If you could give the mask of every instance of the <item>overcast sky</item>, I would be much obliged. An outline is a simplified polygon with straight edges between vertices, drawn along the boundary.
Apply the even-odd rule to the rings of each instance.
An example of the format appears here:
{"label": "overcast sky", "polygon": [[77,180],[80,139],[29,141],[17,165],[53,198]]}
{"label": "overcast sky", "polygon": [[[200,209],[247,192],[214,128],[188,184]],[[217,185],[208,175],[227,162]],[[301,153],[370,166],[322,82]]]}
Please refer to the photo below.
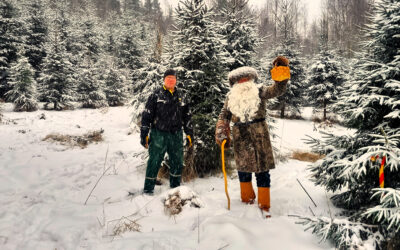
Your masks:
{"label": "overcast sky", "polygon": [[[321,0],[302,0],[302,2],[307,4],[308,10],[308,14],[309,18],[308,19],[309,23],[313,21],[314,19],[319,18],[321,10],[320,11],[321,5]],[[264,5],[265,1],[266,0],[249,0],[249,4],[252,6],[260,8]],[[180,0],[162,0],[159,2],[164,3],[165,6],[171,5],[175,7],[179,1]]]}
{"label": "overcast sky", "polygon": [[[309,15],[308,21],[310,22],[314,20],[315,18],[319,18],[321,10],[321,0],[301,0],[302,2],[307,4],[308,10],[308,17]],[[249,4],[254,6],[260,8],[264,5],[265,1],[266,0],[249,0]]]}

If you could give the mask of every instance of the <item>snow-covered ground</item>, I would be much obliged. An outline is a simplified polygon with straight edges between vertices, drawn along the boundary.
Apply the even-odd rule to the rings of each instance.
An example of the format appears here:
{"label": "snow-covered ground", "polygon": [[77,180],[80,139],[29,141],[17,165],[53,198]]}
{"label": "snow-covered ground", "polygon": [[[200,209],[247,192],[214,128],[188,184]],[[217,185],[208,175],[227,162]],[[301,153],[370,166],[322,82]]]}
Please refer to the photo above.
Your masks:
{"label": "snow-covered ground", "polygon": [[[272,172],[271,205],[272,219],[263,219],[257,205],[243,205],[239,199],[239,183],[235,174],[228,180],[229,192],[231,199],[231,210],[227,210],[227,203],[222,176],[199,179],[183,184],[196,193],[204,205],[200,208],[185,206],[180,214],[171,217],[165,213],[163,202],[169,189],[167,180],[156,188],[154,196],[139,195],[134,198],[127,198],[127,191],[143,188],[145,166],[144,150],[139,143],[139,136],[136,132],[129,135],[130,110],[125,107],[97,110],[83,109],[61,112],[40,110],[32,113],[14,113],[10,104],[6,104],[3,110],[5,123],[0,124],[0,249],[187,249],[334,249],[329,243],[319,243],[319,239],[302,228],[291,215],[311,215],[310,207],[315,214],[329,216],[328,201],[324,190],[308,180],[308,163],[292,160],[279,164]],[[301,139],[307,134],[320,137],[311,121],[277,120],[275,133],[284,138],[273,141],[276,147],[287,153],[293,150],[310,150]],[[47,135],[53,133],[77,135],[104,128],[104,142],[91,144],[85,149],[69,147],[41,140]],[[135,221],[140,227],[140,232],[127,232],[111,237],[114,227],[130,220]],[[297,182],[296,177],[302,182],[318,206],[314,206]],[[105,169],[109,169],[94,190],[85,206],[84,202]],[[341,127],[333,127],[330,132],[339,133],[349,133]],[[44,112],[46,119],[38,119]]]}

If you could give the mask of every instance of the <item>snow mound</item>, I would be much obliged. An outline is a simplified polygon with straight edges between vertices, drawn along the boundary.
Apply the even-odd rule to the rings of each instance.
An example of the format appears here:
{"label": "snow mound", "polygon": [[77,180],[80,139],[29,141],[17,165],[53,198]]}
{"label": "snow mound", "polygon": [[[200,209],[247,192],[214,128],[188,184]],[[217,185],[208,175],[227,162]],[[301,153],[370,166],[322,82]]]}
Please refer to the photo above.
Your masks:
{"label": "snow mound", "polygon": [[203,201],[199,198],[197,194],[189,188],[185,186],[180,186],[175,188],[168,191],[166,197],[165,196],[164,207],[166,212],[170,215],[175,215],[180,213],[185,205],[189,205],[192,207],[201,208],[199,207],[204,207],[204,205]]}

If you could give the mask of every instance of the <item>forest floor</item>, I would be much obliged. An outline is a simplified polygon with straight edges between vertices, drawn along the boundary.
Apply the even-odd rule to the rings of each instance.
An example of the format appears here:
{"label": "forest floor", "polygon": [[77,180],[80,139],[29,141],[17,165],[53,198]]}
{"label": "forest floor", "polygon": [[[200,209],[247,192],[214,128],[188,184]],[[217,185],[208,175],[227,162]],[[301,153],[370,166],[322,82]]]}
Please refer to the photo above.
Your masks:
{"label": "forest floor", "polygon": [[[163,185],[156,187],[154,196],[139,195],[134,197],[126,197],[129,190],[140,190],[143,186],[147,152],[140,144],[138,131],[130,127],[130,109],[126,107],[109,108],[97,110],[83,109],[59,112],[41,110],[29,113],[12,113],[12,104],[3,105],[3,122],[0,127],[0,249],[198,249],[334,249],[333,245],[323,242],[309,232],[304,232],[304,227],[295,223],[298,219],[290,215],[311,215],[310,207],[316,215],[329,216],[330,212],[335,216],[340,212],[327,200],[332,194],[310,182],[308,166],[312,163],[291,159],[277,164],[277,168],[271,171],[271,219],[264,219],[257,205],[245,205],[240,202],[239,182],[234,171],[228,179],[228,188],[231,199],[231,210],[227,210],[227,201],[224,190],[224,181],[222,175],[196,179],[182,184],[197,193],[204,206],[197,208],[186,205],[179,215],[170,216],[165,213],[163,202],[169,189],[169,180],[163,180]],[[302,140],[308,135],[320,138],[320,131],[342,134],[347,134],[352,132],[337,125],[322,128],[310,121],[311,113],[309,108],[304,111],[305,120],[288,120],[276,119],[274,132],[281,138],[274,139],[274,146],[280,150],[280,155],[289,156],[295,151],[310,151],[309,146]],[[78,138],[69,136],[81,136],[94,131],[102,131],[101,138],[92,141],[90,136]],[[300,180],[316,203],[316,208],[295,179]],[[63,142],[53,141],[61,137]]]}

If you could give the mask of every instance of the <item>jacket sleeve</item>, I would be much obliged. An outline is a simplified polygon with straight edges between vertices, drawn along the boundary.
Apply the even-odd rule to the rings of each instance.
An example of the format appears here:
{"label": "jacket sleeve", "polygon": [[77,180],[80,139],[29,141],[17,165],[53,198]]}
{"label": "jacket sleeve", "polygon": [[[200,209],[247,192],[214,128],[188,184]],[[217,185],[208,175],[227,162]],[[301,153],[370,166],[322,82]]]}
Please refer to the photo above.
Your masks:
{"label": "jacket sleeve", "polygon": [[225,102],[222,108],[218,118],[218,121],[222,121],[221,120],[229,123],[231,119],[232,115],[233,114],[229,111],[228,106],[228,98],[226,98]]}
{"label": "jacket sleeve", "polygon": [[261,88],[261,92],[260,97],[263,99],[269,99],[277,97],[282,95],[286,92],[288,79],[277,83],[276,80],[272,86],[264,86]]}
{"label": "jacket sleeve", "polygon": [[228,105],[228,98],[227,98],[221,111],[216,125],[215,134],[215,139],[217,144],[220,145],[225,138],[227,141],[227,147],[229,147],[230,143],[230,129],[229,124],[232,117],[232,114],[227,107]]}
{"label": "jacket sleeve", "polygon": [[144,110],[142,114],[141,131],[145,132],[147,134],[149,131],[152,123],[153,123],[156,110],[157,98],[158,97],[154,94],[152,94],[148,99]]}
{"label": "jacket sleeve", "polygon": [[192,120],[192,115],[189,104],[188,102],[183,108],[183,125],[184,131],[186,135],[190,135],[193,141],[193,128],[191,118]]}

